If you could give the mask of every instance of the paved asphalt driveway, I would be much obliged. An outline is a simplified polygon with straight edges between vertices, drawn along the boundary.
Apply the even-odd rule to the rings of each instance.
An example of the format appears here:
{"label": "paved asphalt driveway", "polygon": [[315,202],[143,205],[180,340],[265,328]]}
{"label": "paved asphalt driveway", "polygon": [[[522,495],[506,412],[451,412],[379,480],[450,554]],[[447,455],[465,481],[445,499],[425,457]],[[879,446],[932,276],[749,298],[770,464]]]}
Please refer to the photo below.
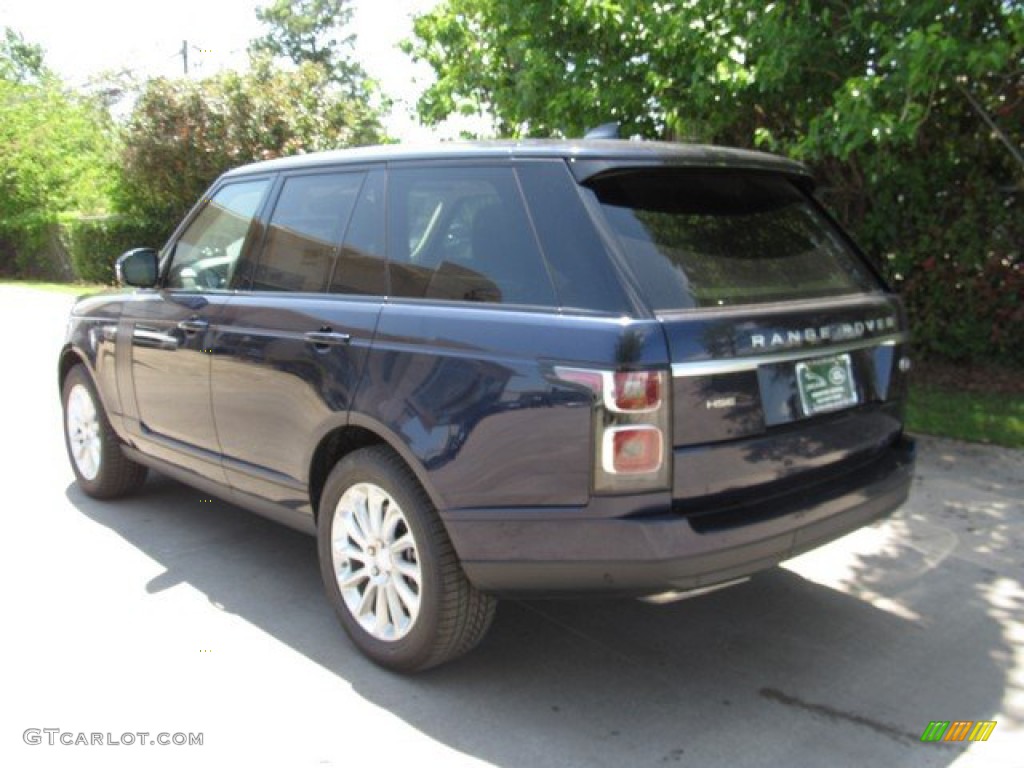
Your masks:
{"label": "paved asphalt driveway", "polygon": [[[0,352],[4,414],[0,450],[3,637],[1,765],[272,765],[403,766],[494,765],[524,768],[551,766],[1024,766],[1024,453],[924,438],[912,500],[895,517],[730,590],[662,607],[631,601],[504,602],[485,644],[461,662],[412,678],[397,677],[365,662],[345,639],[321,593],[313,540],[156,475],[132,500],[98,504],[73,486],[61,438],[55,368],[69,297],[0,286]],[[919,738],[930,720],[996,720],[989,741],[970,745],[922,744]],[[203,746],[149,745],[163,733],[202,733]],[[82,733],[122,742],[118,745],[61,745]],[[40,728],[40,745],[25,744],[24,732]]]}

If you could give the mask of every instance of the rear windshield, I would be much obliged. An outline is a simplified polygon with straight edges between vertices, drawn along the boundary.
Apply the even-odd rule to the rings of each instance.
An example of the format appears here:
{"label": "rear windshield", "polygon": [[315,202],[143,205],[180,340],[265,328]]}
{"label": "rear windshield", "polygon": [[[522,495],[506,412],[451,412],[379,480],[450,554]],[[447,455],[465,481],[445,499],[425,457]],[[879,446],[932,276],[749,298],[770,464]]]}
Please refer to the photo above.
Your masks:
{"label": "rear windshield", "polygon": [[878,283],[833,226],[789,180],[779,176],[738,172],[698,172],[674,170],[620,172],[589,181],[648,301],[656,311],[830,297],[879,289]]}

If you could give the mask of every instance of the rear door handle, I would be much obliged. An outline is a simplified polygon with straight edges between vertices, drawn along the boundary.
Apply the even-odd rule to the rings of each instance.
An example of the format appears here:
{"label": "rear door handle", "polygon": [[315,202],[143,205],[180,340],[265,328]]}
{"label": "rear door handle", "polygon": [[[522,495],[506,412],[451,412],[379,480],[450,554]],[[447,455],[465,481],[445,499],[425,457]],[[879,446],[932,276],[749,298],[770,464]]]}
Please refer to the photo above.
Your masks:
{"label": "rear door handle", "polygon": [[196,318],[191,318],[191,319],[180,321],[177,325],[178,328],[190,334],[206,330],[210,326],[207,321]]}
{"label": "rear door handle", "polygon": [[344,333],[340,333],[327,330],[308,332],[304,334],[305,340],[316,347],[324,347],[348,344],[351,340],[351,335]]}

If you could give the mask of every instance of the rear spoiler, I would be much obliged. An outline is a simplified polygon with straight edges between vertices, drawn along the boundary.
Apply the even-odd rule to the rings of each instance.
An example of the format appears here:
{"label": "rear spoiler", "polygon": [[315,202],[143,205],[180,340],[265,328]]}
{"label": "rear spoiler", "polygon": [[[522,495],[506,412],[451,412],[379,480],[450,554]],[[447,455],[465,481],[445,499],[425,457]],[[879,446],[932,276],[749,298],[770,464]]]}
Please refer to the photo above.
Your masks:
{"label": "rear spoiler", "polygon": [[[670,144],[659,142],[599,141],[589,145],[587,152],[571,158],[569,166],[576,180],[581,184],[610,173],[659,168],[663,169],[674,168],[713,171],[745,171],[774,173],[787,177],[807,193],[813,192],[816,183],[809,169],[801,163],[766,153],[693,144]],[[637,146],[650,148],[651,152],[637,153]],[[619,145],[630,151],[615,152]],[[606,150],[594,153],[594,149]]]}

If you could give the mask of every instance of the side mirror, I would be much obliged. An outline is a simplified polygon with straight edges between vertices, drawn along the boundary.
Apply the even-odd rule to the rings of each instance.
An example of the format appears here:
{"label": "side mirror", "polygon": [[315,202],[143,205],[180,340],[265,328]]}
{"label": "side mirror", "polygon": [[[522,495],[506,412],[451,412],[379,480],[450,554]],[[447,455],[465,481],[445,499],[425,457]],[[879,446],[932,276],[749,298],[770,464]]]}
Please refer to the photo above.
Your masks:
{"label": "side mirror", "polygon": [[151,248],[136,248],[126,252],[118,258],[115,264],[116,277],[119,284],[138,287],[155,287],[158,277],[158,255],[156,250]]}

